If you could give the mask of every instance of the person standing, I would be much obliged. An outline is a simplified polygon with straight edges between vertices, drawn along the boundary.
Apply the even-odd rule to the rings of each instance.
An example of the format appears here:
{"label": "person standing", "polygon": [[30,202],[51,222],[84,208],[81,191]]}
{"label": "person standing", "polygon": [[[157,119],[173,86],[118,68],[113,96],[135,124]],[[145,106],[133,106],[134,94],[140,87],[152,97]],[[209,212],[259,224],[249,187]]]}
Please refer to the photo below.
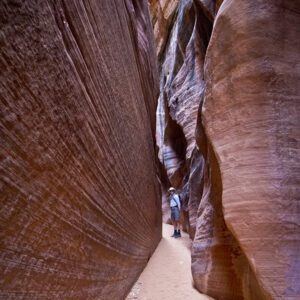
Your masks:
{"label": "person standing", "polygon": [[171,220],[173,224],[174,230],[174,232],[172,236],[176,238],[181,237],[180,226],[180,213],[181,205],[179,196],[176,192],[175,188],[172,187],[168,189],[169,195],[169,203],[171,211]]}

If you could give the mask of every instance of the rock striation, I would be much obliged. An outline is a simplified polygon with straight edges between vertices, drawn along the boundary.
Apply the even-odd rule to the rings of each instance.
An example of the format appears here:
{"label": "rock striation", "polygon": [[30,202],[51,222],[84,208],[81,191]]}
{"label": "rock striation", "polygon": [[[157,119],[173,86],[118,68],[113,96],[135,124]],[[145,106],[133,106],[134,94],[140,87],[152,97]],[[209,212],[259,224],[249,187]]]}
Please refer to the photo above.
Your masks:
{"label": "rock striation", "polygon": [[147,2],[130,0],[122,1],[17,1],[7,0],[0,3],[0,102],[0,135],[1,139],[0,162],[1,185],[0,226],[0,299],[123,299],[149,259],[161,237],[161,204],[159,187],[156,179],[158,170],[155,163],[155,113],[158,91],[157,70],[153,36]]}
{"label": "rock striation", "polygon": [[[299,80],[300,74],[298,54],[300,50],[299,3],[292,2],[227,0],[223,1],[193,1],[185,0],[178,3],[160,66],[160,93],[157,112],[157,142],[159,149],[159,158],[165,171],[165,188],[170,184],[180,189],[184,204],[185,226],[193,240],[192,253],[192,271],[196,287],[202,292],[219,299],[298,299],[300,295],[299,248],[299,163]],[[163,205],[167,214],[166,200]]]}
{"label": "rock striation", "polygon": [[[299,172],[299,148],[300,132],[299,105],[300,95],[299,91],[300,73],[299,57],[300,47],[300,10],[299,1],[281,3],[274,1],[259,1],[254,3],[239,1],[224,1],[218,13],[207,53],[205,71],[206,84],[205,101],[203,110],[204,124],[208,138],[211,142],[217,154],[223,185],[222,201],[224,218],[227,226],[239,244],[250,267],[239,268],[237,272],[242,279],[244,295],[252,299],[298,299],[300,295],[299,251],[300,247]],[[256,284],[261,296],[251,297],[253,277],[257,280]]]}
{"label": "rock striation", "polygon": [[163,54],[168,40],[171,29],[172,24],[175,17],[178,4],[180,0],[163,0],[159,1],[155,0],[148,0],[151,18],[153,26],[154,33],[158,60],[161,60]]}

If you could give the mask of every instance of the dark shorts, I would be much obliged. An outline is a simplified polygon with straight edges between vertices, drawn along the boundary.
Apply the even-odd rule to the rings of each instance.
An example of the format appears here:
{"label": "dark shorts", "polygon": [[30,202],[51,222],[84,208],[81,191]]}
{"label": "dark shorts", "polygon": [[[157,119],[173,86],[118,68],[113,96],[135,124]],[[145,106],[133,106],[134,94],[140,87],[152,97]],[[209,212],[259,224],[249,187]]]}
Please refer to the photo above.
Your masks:
{"label": "dark shorts", "polygon": [[178,222],[180,218],[180,212],[178,207],[177,206],[175,207],[171,207],[171,219],[172,221],[176,221]]}

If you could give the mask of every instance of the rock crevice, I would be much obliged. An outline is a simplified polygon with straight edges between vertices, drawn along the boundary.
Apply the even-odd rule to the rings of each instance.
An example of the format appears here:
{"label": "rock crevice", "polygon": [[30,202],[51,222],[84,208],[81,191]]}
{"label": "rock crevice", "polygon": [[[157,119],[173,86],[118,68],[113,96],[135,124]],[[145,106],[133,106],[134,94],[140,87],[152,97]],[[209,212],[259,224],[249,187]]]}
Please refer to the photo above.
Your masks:
{"label": "rock crevice", "polygon": [[[299,246],[298,231],[299,215],[297,201],[299,160],[296,153],[299,148],[299,129],[298,106],[299,90],[296,86],[300,75],[296,55],[299,51],[299,21],[296,4],[290,3],[285,6],[275,1],[256,1],[252,2],[234,1],[185,1],[178,2],[174,20],[169,25],[170,35],[160,34],[159,30],[154,30],[156,41],[168,38],[162,57],[160,69],[160,93],[157,112],[157,139],[160,160],[166,171],[165,188],[172,185],[179,189],[184,203],[184,226],[193,240],[192,253],[192,271],[196,287],[202,292],[219,299],[296,299],[300,296],[297,253]],[[171,118],[180,128],[186,141],[185,157],[176,155],[170,146],[178,137],[170,134],[168,122]],[[163,198],[163,214],[167,213],[167,203]],[[277,17],[283,21],[277,26]]]}

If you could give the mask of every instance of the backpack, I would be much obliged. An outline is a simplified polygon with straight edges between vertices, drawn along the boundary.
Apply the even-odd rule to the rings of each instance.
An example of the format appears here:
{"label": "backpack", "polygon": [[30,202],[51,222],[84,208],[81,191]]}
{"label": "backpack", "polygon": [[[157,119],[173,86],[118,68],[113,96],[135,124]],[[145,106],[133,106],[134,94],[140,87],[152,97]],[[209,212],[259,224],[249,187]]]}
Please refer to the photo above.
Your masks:
{"label": "backpack", "polygon": [[179,199],[181,208],[182,208],[183,202],[182,198],[180,194],[178,194]]}

